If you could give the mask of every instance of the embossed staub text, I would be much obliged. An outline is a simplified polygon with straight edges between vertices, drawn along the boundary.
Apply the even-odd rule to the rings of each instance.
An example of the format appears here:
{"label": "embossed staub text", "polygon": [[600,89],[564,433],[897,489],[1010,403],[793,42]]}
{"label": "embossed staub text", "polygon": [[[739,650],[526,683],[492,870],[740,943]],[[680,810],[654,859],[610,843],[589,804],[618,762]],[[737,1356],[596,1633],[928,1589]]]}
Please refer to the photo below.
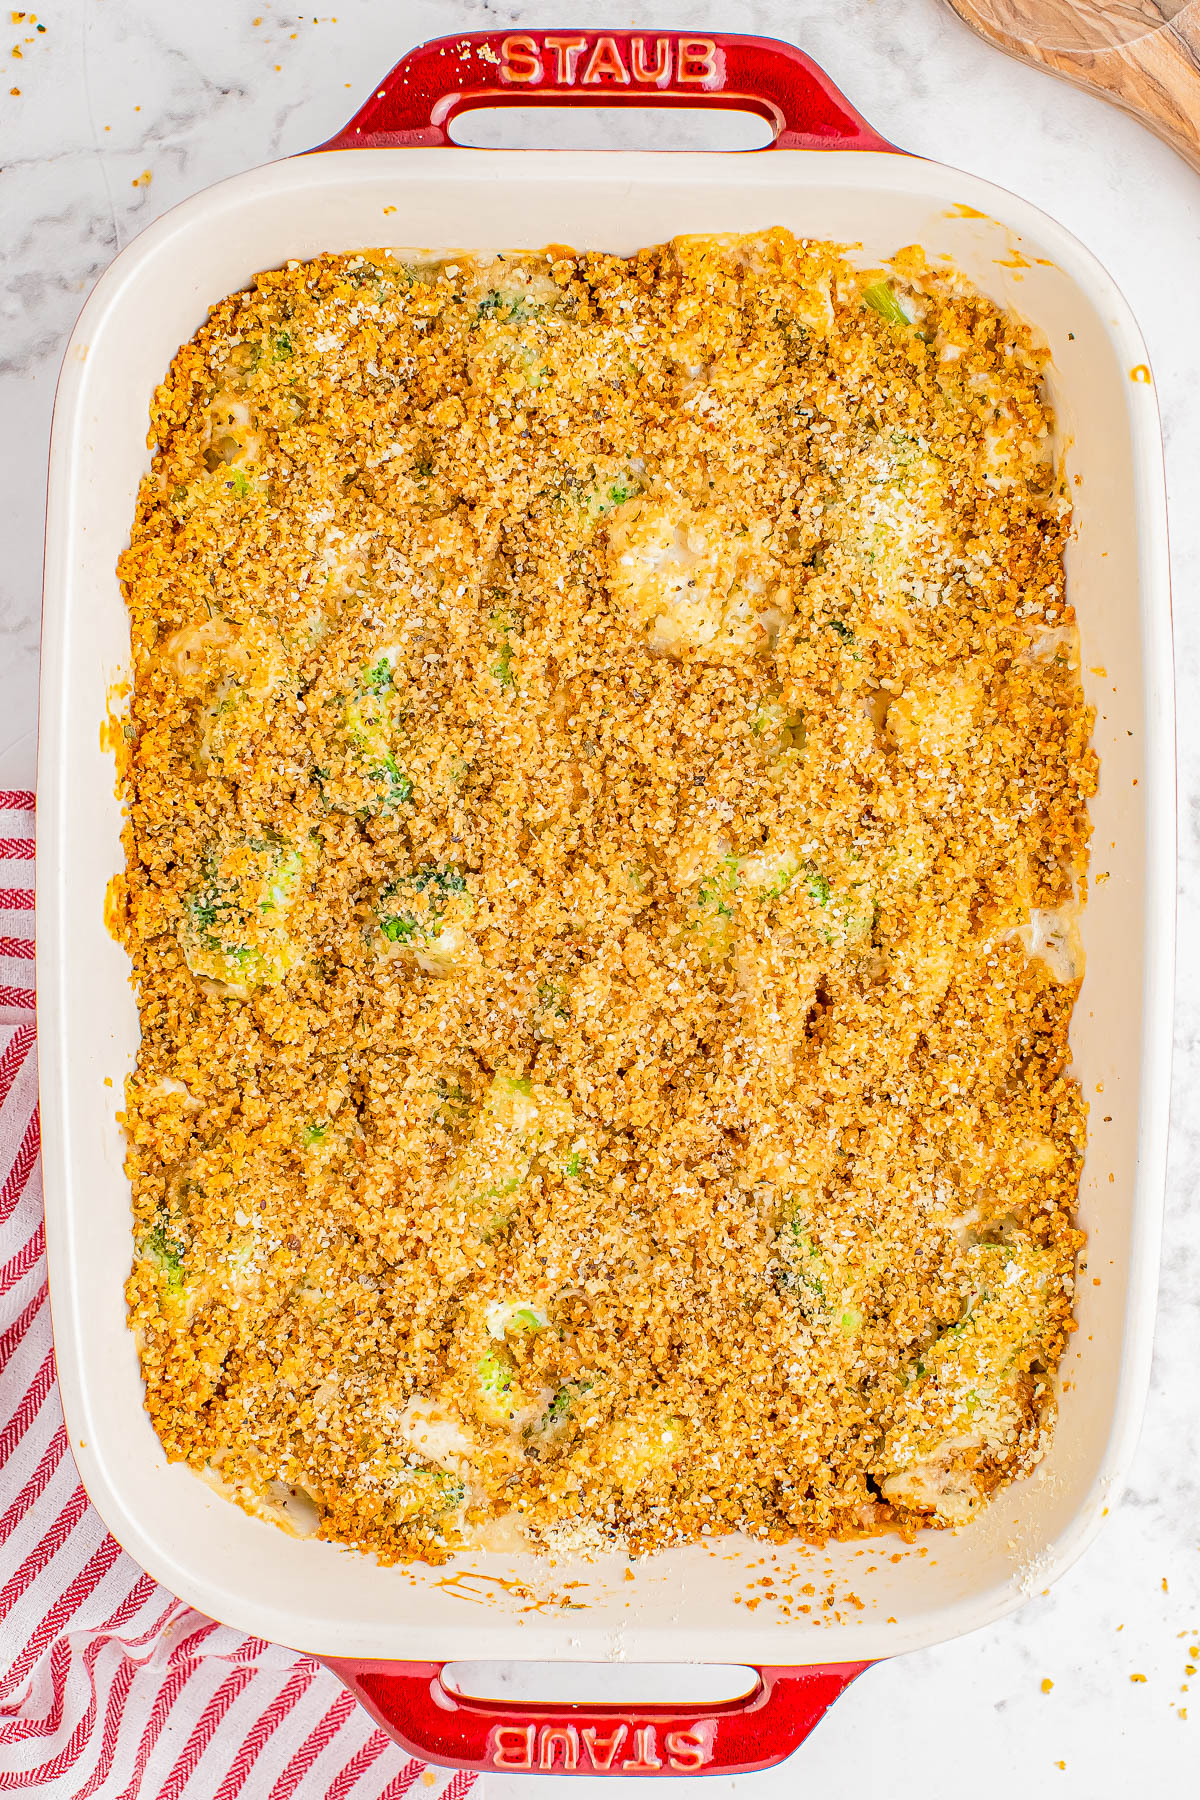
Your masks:
{"label": "embossed staub text", "polygon": [[506,36],[500,44],[500,78],[503,84],[517,86],[666,88],[680,86],[712,89],[722,82],[718,44],[710,38],[570,33],[519,33]]}
{"label": "embossed staub text", "polygon": [[639,1774],[654,1774],[665,1768],[682,1773],[700,1771],[712,1758],[713,1724],[700,1722],[690,1729],[670,1725],[616,1723],[605,1726],[515,1722],[493,1725],[488,1738],[489,1761],[496,1770],[552,1771]]}

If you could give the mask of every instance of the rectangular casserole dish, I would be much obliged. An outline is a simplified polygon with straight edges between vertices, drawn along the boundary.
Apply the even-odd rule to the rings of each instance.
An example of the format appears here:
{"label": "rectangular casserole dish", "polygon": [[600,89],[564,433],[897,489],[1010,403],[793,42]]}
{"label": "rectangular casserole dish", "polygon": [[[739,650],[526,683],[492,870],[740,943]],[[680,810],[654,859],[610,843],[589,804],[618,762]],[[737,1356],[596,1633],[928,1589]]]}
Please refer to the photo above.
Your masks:
{"label": "rectangular casserole dish", "polygon": [[[845,1682],[871,1660],[949,1638],[990,1622],[1060,1575],[1093,1537],[1132,1455],[1149,1371],[1166,1143],[1174,922],[1174,776],[1169,581],[1159,419],[1144,343],[1122,297],[1089,252],[1037,209],[974,177],[893,152],[798,51],[759,39],[586,33],[465,34],[414,51],[331,148],[239,175],[173,209],[119,256],[86,305],[66,354],[55,409],[48,511],[39,759],[37,970],[48,1253],[60,1384],[72,1447],[90,1496],[120,1543],[171,1590],[219,1620],[329,1659],[406,1744],[463,1766],[648,1774],[765,1766],[790,1750]],[[624,1558],[549,1565],[526,1555],[461,1554],[450,1569],[378,1568],[367,1558],[288,1537],[218,1498],[184,1467],[168,1465],[147,1417],[122,1295],[132,1248],[122,1134],[114,1118],[139,1031],[127,960],[104,926],[104,888],[123,863],[112,757],[101,746],[111,693],[128,665],[128,623],[114,571],[149,457],[145,427],[152,389],[215,301],[286,259],[385,244],[434,248],[536,247],[552,241],[625,253],[683,232],[749,231],[774,225],[849,244],[865,267],[916,241],[1043,332],[1052,352],[1050,383],[1076,516],[1067,565],[1101,767],[1083,937],[1088,966],[1071,1033],[1076,1070],[1092,1111],[1079,1214],[1089,1237],[1052,1449],[1033,1477],[1003,1492],[969,1527],[916,1542],[778,1548],[738,1538],[658,1553],[627,1572]],[[448,118],[472,105],[570,99],[748,107],[773,122],[777,144],[766,153],[664,155],[448,150]],[[724,1707],[605,1712],[460,1704],[439,1683],[439,1664],[459,1658],[749,1663],[763,1671],[754,1694]]]}

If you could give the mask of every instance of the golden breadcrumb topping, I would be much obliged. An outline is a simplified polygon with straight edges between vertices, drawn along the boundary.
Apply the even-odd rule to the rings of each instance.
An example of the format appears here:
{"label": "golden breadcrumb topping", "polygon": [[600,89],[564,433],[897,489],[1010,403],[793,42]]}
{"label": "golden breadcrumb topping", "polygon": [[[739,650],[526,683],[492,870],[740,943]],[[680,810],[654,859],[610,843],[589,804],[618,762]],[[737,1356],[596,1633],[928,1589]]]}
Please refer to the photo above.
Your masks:
{"label": "golden breadcrumb topping", "polygon": [[121,570],[131,616],[134,680],[125,764],[128,864],[118,922],[133,960],[143,1036],[125,1100],[137,1251],[127,1293],[153,1421],[165,1448],[278,1522],[396,1559],[441,1559],[464,1540],[649,1548],[739,1529],[777,1540],[958,1523],[1044,1452],[1071,1309],[1085,1106],[1068,1070],[1067,1027],[1080,973],[1075,927],[1095,770],[1062,563],[1067,524],[1038,349],[1027,327],[911,248],[865,276],[834,246],[773,232],[680,240],[626,257],[566,250],[421,261],[378,250],[291,264],[222,302],[177,357],[152,406],[153,459]]}

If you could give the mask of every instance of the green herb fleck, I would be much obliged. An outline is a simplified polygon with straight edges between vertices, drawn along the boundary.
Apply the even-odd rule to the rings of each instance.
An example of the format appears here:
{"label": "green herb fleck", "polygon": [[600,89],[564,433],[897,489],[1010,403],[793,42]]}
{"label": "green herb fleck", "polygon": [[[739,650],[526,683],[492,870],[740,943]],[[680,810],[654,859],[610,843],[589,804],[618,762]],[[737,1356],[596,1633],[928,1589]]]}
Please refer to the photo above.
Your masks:
{"label": "green herb fleck", "polygon": [[519,322],[530,318],[534,310],[522,296],[505,295],[500,290],[494,289],[487,293],[477,306],[477,315],[481,318],[497,318],[502,317],[508,322]]}
{"label": "green herb fleck", "polygon": [[411,779],[398,766],[394,758],[390,755],[384,759],[382,767],[371,772],[371,780],[386,783],[386,792],[384,798],[384,805],[390,807],[408,802],[411,798],[413,790]]}
{"label": "green herb fleck", "polygon": [[506,638],[501,648],[497,661],[492,667],[490,672],[502,687],[510,687],[515,685],[515,677],[512,671],[512,646]]}
{"label": "green herb fleck", "polygon": [[805,883],[811,897],[822,907],[828,905],[832,891],[829,879],[817,870],[808,870],[805,874]]}

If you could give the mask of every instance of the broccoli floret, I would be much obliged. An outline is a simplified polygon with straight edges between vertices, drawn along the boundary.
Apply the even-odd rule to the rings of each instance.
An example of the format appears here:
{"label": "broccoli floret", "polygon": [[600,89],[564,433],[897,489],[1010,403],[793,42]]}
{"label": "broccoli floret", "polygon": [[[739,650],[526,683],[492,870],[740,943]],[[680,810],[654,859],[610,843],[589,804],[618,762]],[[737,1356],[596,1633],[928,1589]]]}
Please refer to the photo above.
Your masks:
{"label": "broccoli floret", "polygon": [[468,944],[466,925],[473,907],[464,874],[453,868],[424,867],[388,885],[380,892],[377,917],[379,930],[385,943],[410,952],[418,965],[431,974],[452,974]]}
{"label": "broccoli floret", "polygon": [[211,845],[203,861],[202,886],[185,900],[179,935],[187,967],[198,977],[222,983],[230,993],[245,998],[251,988],[277,985],[302,958],[303,948],[289,928],[296,900],[315,865],[314,845],[292,846],[271,833],[258,837],[232,835]]}
{"label": "broccoli floret", "polygon": [[979,1454],[1000,1451],[1008,1442],[1025,1403],[1020,1389],[1045,1334],[1047,1310],[1055,1296],[1056,1255],[1017,1231],[1010,1241],[979,1243],[968,1252],[963,1272],[968,1284],[962,1317],[925,1346],[910,1366],[874,1470],[886,1498],[919,1511],[932,1511],[959,1524],[984,1498],[974,1471]]}
{"label": "broccoli floret", "polygon": [[516,686],[516,673],[513,667],[514,651],[512,639],[515,632],[519,635],[519,621],[507,603],[507,597],[503,588],[498,587],[493,590],[493,598],[500,602],[491,613],[489,622],[495,635],[492,653],[494,659],[489,665],[489,672],[502,688],[512,688]]}
{"label": "broccoli floret", "polygon": [[405,1465],[400,1468],[390,1482],[390,1495],[386,1512],[393,1523],[402,1523],[421,1518],[436,1519],[461,1506],[465,1497],[465,1485],[460,1477],[448,1471],[417,1465]]}
{"label": "broccoli floret", "polygon": [[395,753],[395,740],[399,729],[398,698],[393,681],[394,653],[383,653],[363,669],[357,692],[344,704],[343,727],[349,750],[349,769],[369,785],[368,811],[390,810],[411,800],[413,790],[412,780],[400,766]]}
{"label": "broccoli floret", "polygon": [[716,871],[699,884],[698,899],[701,908],[714,911],[721,916],[732,916],[731,901],[736,887],[738,860],[734,855],[723,858]]}
{"label": "broccoli floret", "polygon": [[806,732],[804,713],[800,710],[789,710],[777,695],[763,701],[752,716],[750,728],[753,735],[761,740],[765,751],[778,761],[801,754],[805,748]]}
{"label": "broccoli floret", "polygon": [[586,1378],[566,1382],[557,1390],[547,1408],[544,1421],[548,1426],[560,1423],[570,1415],[576,1404],[593,1386],[592,1381]]}
{"label": "broccoli floret", "polygon": [[793,1220],[790,1228],[793,1241],[790,1258],[786,1271],[785,1286],[794,1293],[804,1310],[811,1311],[825,1308],[827,1271],[819,1249],[810,1234],[800,1221]]}
{"label": "broccoli floret", "polygon": [[497,1071],[473,1121],[470,1136],[460,1150],[451,1169],[449,1191],[473,1212],[484,1214],[487,1232],[504,1229],[510,1218],[514,1196],[528,1178],[539,1149],[566,1124],[563,1103],[543,1090],[535,1091],[529,1077]]}
{"label": "broccoli floret", "polygon": [[480,1390],[489,1401],[500,1402],[507,1398],[513,1386],[514,1370],[508,1358],[500,1352],[488,1352],[479,1361],[476,1372]]}
{"label": "broccoli floret", "polygon": [[492,666],[490,672],[503,688],[515,686],[515,677],[512,671],[512,645],[506,637],[502,643],[496,662]]}
{"label": "broccoli floret", "polygon": [[811,1326],[842,1332],[847,1338],[855,1338],[864,1330],[864,1308],[876,1268],[869,1257],[863,1262],[842,1252],[835,1243],[820,1243],[814,1235],[807,1217],[792,1198],[786,1202],[790,1215],[781,1229],[779,1240],[780,1267],[775,1281],[778,1288],[792,1299]]}
{"label": "broccoli floret", "polygon": [[491,289],[477,304],[477,316],[482,319],[499,319],[509,323],[524,322],[533,316],[538,309],[522,294],[507,293],[499,289]]}
{"label": "broccoli floret", "polygon": [[841,947],[856,942],[870,935],[875,919],[875,903],[863,883],[852,883],[848,888],[835,889],[827,876],[810,864],[804,868],[804,884],[810,898],[822,912],[823,916],[818,926],[818,935],[825,944]]}
{"label": "broccoli floret", "polygon": [[530,1024],[534,1035],[543,1040],[553,1039],[560,1027],[568,1022],[571,1015],[567,1002],[568,984],[565,976],[555,975],[538,982],[536,1002],[531,1010]]}
{"label": "broccoli floret", "polygon": [[412,795],[413,787],[411,780],[398,766],[394,757],[389,755],[384,758],[381,768],[370,772],[369,779],[382,785],[384,791],[382,804],[386,810],[409,801]]}
{"label": "broccoli floret", "polygon": [[800,859],[790,850],[760,852],[757,856],[740,859],[738,871],[738,883],[759,900],[773,899],[785,893],[792,885],[801,869]]}
{"label": "broccoli floret", "polygon": [[494,1424],[508,1424],[515,1415],[528,1407],[529,1400],[520,1383],[512,1357],[506,1348],[500,1346],[481,1357],[476,1366],[476,1386],[475,1405],[480,1416]]}
{"label": "broccoli floret", "polygon": [[396,809],[413,799],[413,781],[401,762],[400,745],[402,731],[401,698],[393,678],[400,651],[394,646],[377,650],[359,669],[351,691],[340,698],[340,714],[329,733],[332,753],[322,770],[313,770],[327,804],[336,809],[367,816]]}
{"label": "broccoli floret", "polygon": [[415,918],[407,914],[394,914],[382,918],[380,927],[386,939],[392,943],[410,943],[418,930]]}
{"label": "broccoli floret", "polygon": [[462,1124],[469,1115],[470,1102],[469,1096],[459,1084],[439,1076],[433,1084],[434,1104],[430,1115],[433,1122],[447,1130],[453,1130]]}
{"label": "broccoli floret", "polygon": [[828,905],[831,897],[831,887],[827,877],[815,869],[809,868],[805,874],[805,884],[812,899],[820,906],[824,907]]}
{"label": "broccoli floret", "polygon": [[[430,923],[441,917],[453,897],[467,894],[466,876],[456,869],[427,866],[401,878],[384,889],[381,894],[381,904],[399,896],[424,896],[423,914]],[[429,936],[426,924],[419,924],[415,912],[399,911],[383,919],[382,928],[390,941],[407,941],[416,935]]]}
{"label": "broccoli floret", "polygon": [[580,502],[586,515],[593,521],[602,520],[617,508],[643,492],[643,485],[637,476],[629,471],[611,479],[600,479],[580,495]]}
{"label": "broccoli floret", "polygon": [[183,1268],[184,1247],[168,1235],[167,1229],[162,1225],[156,1225],[142,1241],[141,1253],[155,1268],[166,1294],[173,1299],[178,1299],[183,1295],[185,1283]]}

